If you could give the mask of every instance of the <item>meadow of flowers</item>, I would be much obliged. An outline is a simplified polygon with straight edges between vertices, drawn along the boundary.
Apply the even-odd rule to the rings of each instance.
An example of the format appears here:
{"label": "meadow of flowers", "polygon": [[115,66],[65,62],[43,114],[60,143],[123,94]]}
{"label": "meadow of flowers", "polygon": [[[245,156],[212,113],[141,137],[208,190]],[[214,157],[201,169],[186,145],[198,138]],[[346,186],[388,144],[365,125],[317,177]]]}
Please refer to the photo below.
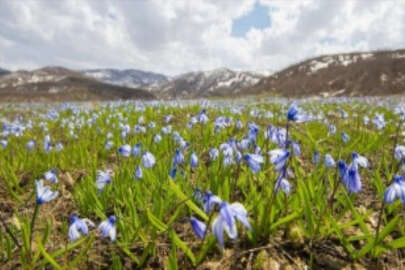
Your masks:
{"label": "meadow of flowers", "polygon": [[405,108],[393,99],[380,102],[341,100],[322,101],[235,103],[206,101],[190,102],[122,102],[95,104],[6,104],[1,106],[0,163],[0,269],[129,269],[150,268],[173,269],[362,269],[366,268],[393,269],[405,267],[405,178],[405,149],[404,132]]}

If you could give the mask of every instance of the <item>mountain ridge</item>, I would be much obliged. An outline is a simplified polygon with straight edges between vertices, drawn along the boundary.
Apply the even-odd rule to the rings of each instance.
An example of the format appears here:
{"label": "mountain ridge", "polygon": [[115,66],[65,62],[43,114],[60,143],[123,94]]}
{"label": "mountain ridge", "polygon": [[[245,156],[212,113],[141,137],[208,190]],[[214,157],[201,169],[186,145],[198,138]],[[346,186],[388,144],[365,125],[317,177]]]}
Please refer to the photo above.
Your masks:
{"label": "mountain ridge", "polygon": [[354,52],[348,53],[323,55],[301,61],[262,79],[256,85],[249,89],[245,89],[247,94],[271,94],[289,97],[322,96],[320,97],[341,96],[361,96],[374,95],[379,96],[401,94],[405,93],[405,49],[399,50],[385,50],[366,52]]}
{"label": "mountain ridge", "polygon": [[61,67],[46,67],[30,71],[20,70],[4,75],[0,77],[0,101],[7,102],[36,101],[75,101],[133,99],[156,99],[155,95],[144,90],[131,88],[104,83],[85,76],[80,72]]}

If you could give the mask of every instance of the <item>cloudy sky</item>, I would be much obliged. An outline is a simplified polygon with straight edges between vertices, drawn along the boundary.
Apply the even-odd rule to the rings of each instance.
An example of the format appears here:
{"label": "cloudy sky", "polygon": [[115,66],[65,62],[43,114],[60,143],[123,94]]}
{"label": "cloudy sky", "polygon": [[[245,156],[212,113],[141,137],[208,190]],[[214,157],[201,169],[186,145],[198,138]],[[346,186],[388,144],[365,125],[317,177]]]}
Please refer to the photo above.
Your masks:
{"label": "cloudy sky", "polygon": [[173,75],[194,70],[207,70],[222,67],[247,70],[277,70],[295,62],[320,54],[381,49],[405,48],[405,0],[360,0],[356,1],[326,0],[295,1],[291,0],[110,0],[68,0],[64,1],[42,0],[1,0],[0,5],[0,67],[11,69],[29,69],[49,65],[59,65],[77,69],[110,67],[115,68],[135,68]]}

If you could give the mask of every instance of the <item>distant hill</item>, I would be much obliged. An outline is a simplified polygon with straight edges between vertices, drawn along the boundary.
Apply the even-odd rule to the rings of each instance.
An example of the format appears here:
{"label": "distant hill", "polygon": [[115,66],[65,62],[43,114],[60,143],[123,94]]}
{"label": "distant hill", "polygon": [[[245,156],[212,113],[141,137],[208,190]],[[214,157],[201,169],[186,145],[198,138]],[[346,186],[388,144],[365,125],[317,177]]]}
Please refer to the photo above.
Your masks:
{"label": "distant hill", "polygon": [[45,67],[45,68],[29,71],[18,71],[9,73],[0,77],[0,101],[13,102],[28,101],[84,101],[93,100],[97,101],[102,100],[133,99],[155,99],[154,95],[144,90],[136,89],[120,86],[103,83],[85,76],[81,72],[74,71],[61,67]]}
{"label": "distant hill", "polygon": [[333,96],[379,96],[405,93],[405,50],[397,50],[393,51],[382,51],[363,53],[355,53],[328,55],[313,58],[291,66],[262,79],[255,86],[244,89],[243,93],[250,94],[257,94],[262,93],[271,94],[289,97],[318,96],[328,97]]}
{"label": "distant hill", "polygon": [[10,73],[11,72],[5,69],[0,68],[0,76],[6,75]]}
{"label": "distant hill", "polygon": [[264,76],[260,74],[251,72],[235,71],[224,68],[207,71],[202,71],[186,73],[175,77],[168,82],[150,88],[151,92],[162,98],[168,99],[175,98],[193,98],[219,96],[227,97],[240,94],[242,89],[245,89],[254,85],[260,81]]}
{"label": "distant hill", "polygon": [[169,81],[168,77],[162,74],[133,69],[117,70],[119,69],[93,69],[91,70],[86,70],[80,71],[85,75],[106,83],[123,86],[135,88],[141,88],[152,87],[159,84],[165,83]]}

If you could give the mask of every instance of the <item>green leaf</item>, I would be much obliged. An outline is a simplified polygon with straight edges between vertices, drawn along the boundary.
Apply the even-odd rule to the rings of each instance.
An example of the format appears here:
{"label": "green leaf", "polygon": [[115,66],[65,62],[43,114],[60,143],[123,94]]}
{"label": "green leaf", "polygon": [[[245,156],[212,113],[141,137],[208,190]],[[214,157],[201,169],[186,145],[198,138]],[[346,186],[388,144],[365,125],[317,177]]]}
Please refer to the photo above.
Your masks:
{"label": "green leaf", "polygon": [[148,208],[147,211],[147,216],[152,225],[160,231],[162,232],[167,230],[168,228],[165,223],[164,223],[152,214]]}
{"label": "green leaf", "polygon": [[379,234],[377,241],[378,242],[380,242],[382,240],[394,230],[400,218],[400,216],[398,215],[390,221]]}
{"label": "green leaf", "polygon": [[271,225],[271,230],[275,230],[278,227],[284,224],[289,223],[298,218],[302,215],[301,214],[300,212],[293,212],[293,213],[285,217],[278,219],[279,220]]}
{"label": "green leaf", "polygon": [[206,221],[208,220],[208,217],[203,210],[202,210],[187,197],[175,183],[172,179],[169,179],[169,184],[170,188],[180,200],[185,201],[185,203],[189,208],[203,219]]}
{"label": "green leaf", "polygon": [[405,236],[400,238],[399,238],[395,240],[390,243],[389,242],[389,246],[395,249],[404,248],[405,248]]}
{"label": "green leaf", "polygon": [[41,242],[42,241],[37,241],[38,245],[39,250],[40,248],[41,253],[46,261],[50,264],[56,269],[62,269],[62,268],[54,259],[51,255],[46,252]]}
{"label": "green leaf", "polygon": [[190,248],[186,245],[186,243],[181,240],[174,231],[170,231],[170,236],[172,240],[176,245],[178,247],[183,251],[190,260],[191,261],[194,266],[196,262],[196,259],[193,253]]}

